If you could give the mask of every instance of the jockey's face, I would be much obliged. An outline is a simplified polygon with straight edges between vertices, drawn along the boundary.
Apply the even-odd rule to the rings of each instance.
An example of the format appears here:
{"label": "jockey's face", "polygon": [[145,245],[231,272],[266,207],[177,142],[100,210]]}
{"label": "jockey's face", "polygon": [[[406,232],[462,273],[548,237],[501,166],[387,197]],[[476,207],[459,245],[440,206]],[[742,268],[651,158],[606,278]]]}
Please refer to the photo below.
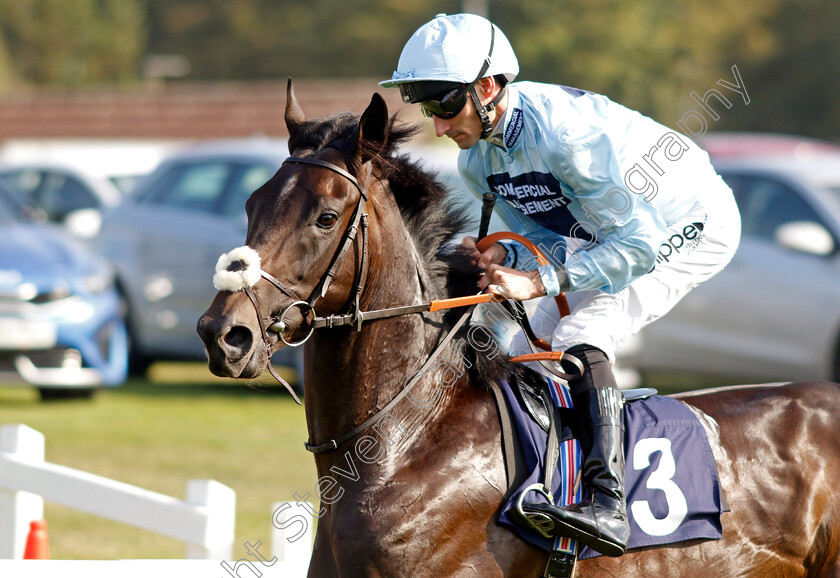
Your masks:
{"label": "jockey's face", "polygon": [[[454,117],[447,119],[443,119],[436,116],[432,117],[435,132],[438,137],[447,136],[455,142],[460,149],[468,149],[475,145],[480,140],[482,131],[482,123],[471,97],[467,97],[465,107]],[[501,89],[492,77],[482,78],[476,85],[475,88],[482,104],[486,104],[493,100]],[[495,127],[503,115],[507,98],[504,98],[488,115],[492,126]]]}

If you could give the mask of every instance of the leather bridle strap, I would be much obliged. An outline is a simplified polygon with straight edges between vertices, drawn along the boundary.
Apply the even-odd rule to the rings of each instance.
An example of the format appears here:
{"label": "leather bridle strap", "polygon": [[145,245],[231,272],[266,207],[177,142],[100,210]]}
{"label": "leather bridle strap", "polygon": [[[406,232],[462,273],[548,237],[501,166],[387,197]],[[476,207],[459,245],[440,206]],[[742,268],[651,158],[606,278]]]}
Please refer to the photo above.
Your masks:
{"label": "leather bridle strap", "polygon": [[[320,282],[320,291],[317,285],[308,299],[309,305],[313,307],[317,301],[325,295],[345,256],[356,237],[368,197],[368,189],[372,173],[372,167],[368,172],[364,188],[352,174],[334,164],[316,158],[290,156],[284,162],[313,165],[328,169],[340,175],[352,183],[360,193],[360,199],[351,222],[345,232],[343,240],[328,270]],[[363,254],[362,271],[366,269],[366,263],[367,250]],[[364,243],[366,249],[366,234],[364,239]],[[363,234],[366,227],[366,220],[363,229]]]}
{"label": "leather bridle strap", "polygon": [[263,342],[267,355],[267,366],[269,371],[274,378],[286,388],[298,405],[303,405],[291,385],[280,376],[273,367],[271,360],[271,347],[268,340],[265,328],[260,319],[260,310],[257,298],[251,287],[246,287],[244,291],[254,306],[257,317],[257,323],[260,329]]}
{"label": "leather bridle strap", "polygon": [[[367,190],[370,183],[372,168],[368,171],[365,186],[361,186],[356,178],[345,170],[331,163],[317,159],[297,157],[288,157],[285,162],[314,165],[326,168],[340,175],[350,181],[360,191],[360,197],[351,223],[346,230],[339,249],[335,255],[330,267],[324,277],[319,281],[320,291],[317,285],[306,302],[293,290],[289,288],[274,276],[261,269],[260,275],[287,296],[291,298],[297,303],[308,303],[310,308],[314,310],[314,304],[325,295],[337,271],[356,236],[360,220],[364,214],[368,194]],[[268,357],[267,367],[271,375],[287,389],[297,404],[302,405],[293,389],[274,369],[271,362],[271,346],[267,336],[266,327],[262,325],[259,303],[255,293],[251,287],[246,287],[245,292],[255,309],[263,343]],[[366,218],[363,223],[363,253],[362,274],[366,271],[367,250],[366,235]],[[359,279],[355,293],[355,301],[358,307],[358,296],[364,283]],[[269,328],[275,324],[271,323]]]}
{"label": "leather bridle strap", "polygon": [[304,444],[307,450],[313,453],[321,453],[334,450],[374,424],[385,414],[389,411],[410,392],[413,387],[433,364],[439,355],[447,346],[461,327],[473,313],[474,305],[464,312],[420,368],[393,399],[371,417],[344,434],[321,444],[314,445],[308,441]]}

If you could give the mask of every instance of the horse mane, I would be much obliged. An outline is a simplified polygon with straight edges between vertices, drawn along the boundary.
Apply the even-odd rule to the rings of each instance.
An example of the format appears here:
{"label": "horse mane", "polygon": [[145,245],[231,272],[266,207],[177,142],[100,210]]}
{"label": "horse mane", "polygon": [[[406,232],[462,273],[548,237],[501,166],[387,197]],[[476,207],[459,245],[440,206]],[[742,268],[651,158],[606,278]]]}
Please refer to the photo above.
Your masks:
{"label": "horse mane", "polygon": [[[468,256],[458,249],[456,242],[461,234],[470,228],[475,228],[475,219],[467,214],[464,206],[453,201],[450,191],[441,181],[438,174],[398,149],[422,131],[421,125],[398,124],[396,114],[390,118],[388,136],[385,146],[358,139],[359,116],[344,111],[325,119],[308,120],[297,126],[289,142],[289,149],[307,148],[318,150],[327,147],[334,148],[343,154],[345,163],[352,171],[358,171],[359,146],[366,157],[372,157],[376,176],[387,181],[400,210],[404,224],[416,247],[433,286],[427,287],[436,298],[471,295],[475,293],[480,270],[470,263]],[[478,352],[467,337],[470,329],[478,323],[471,320],[459,331],[460,343],[465,344],[462,354],[469,369],[470,383],[486,389],[490,380],[497,381],[509,375],[513,369],[501,353],[492,358],[486,353]],[[462,308],[448,311],[443,320],[450,327],[462,313]],[[488,335],[495,335],[491,327],[486,327]],[[435,248],[434,252],[423,250],[427,248]]]}

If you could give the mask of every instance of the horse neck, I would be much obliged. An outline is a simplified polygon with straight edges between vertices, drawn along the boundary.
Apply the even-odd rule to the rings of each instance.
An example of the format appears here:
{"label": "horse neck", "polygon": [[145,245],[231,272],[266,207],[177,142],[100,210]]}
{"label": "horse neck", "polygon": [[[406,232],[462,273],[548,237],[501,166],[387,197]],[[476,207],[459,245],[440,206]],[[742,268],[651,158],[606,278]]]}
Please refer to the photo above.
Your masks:
{"label": "horse neck", "polygon": [[[338,437],[368,419],[392,400],[431,354],[442,332],[442,315],[425,313],[368,322],[358,333],[348,329],[318,331],[307,346],[305,390],[307,421],[312,443],[321,443]],[[380,221],[399,219],[399,226],[371,228],[370,251],[370,268],[361,305],[365,311],[427,302],[441,295],[429,295],[430,280],[419,251],[404,227],[394,202],[374,207]],[[387,413],[387,418],[400,424],[400,431],[408,430],[413,422],[437,419],[444,414],[449,391],[442,391],[432,370],[411,388],[411,393]],[[456,367],[458,362],[450,352],[443,352],[442,357]],[[343,455],[343,450],[332,454]],[[434,398],[434,407],[428,402]]]}

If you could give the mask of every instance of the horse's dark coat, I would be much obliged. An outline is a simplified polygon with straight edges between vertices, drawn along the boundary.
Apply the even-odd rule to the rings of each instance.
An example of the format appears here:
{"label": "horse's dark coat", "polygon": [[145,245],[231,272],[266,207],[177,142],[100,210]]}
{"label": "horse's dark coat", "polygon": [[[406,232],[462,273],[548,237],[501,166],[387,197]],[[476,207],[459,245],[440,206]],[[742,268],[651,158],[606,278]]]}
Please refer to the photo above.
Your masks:
{"label": "horse's dark coat", "polygon": [[[432,372],[414,388],[415,399],[435,403],[401,402],[378,428],[330,453],[315,455],[325,515],[319,520],[310,572],[311,577],[352,576],[540,576],[547,557],[494,522],[505,487],[499,425],[491,395],[476,385],[481,379],[495,379],[509,368],[505,362],[455,345],[443,357],[461,372],[455,384]],[[840,385],[829,383],[807,382],[780,386],[750,386],[690,394],[681,398],[713,417],[720,432],[714,455],[732,512],[724,515],[722,540],[635,551],[617,559],[602,557],[578,563],[578,576],[840,576],[840,495],[835,486],[840,474]],[[319,121],[307,121],[290,92],[286,115],[291,149],[297,156],[312,155],[346,168],[360,179],[366,162],[373,163],[375,178],[370,187],[370,264],[362,305],[365,310],[424,302],[452,294],[475,293],[475,270],[455,267],[445,245],[463,226],[463,216],[445,206],[445,189],[423,168],[392,152],[413,133],[395,126],[378,94],[360,119],[346,114]],[[387,404],[430,353],[450,318],[440,314],[375,321],[356,333],[349,329],[318,330],[305,347],[305,408],[310,440],[317,444],[348,431]],[[262,266],[301,295],[308,295],[325,271],[358,200],[358,191],[344,178],[315,166],[285,165],[247,201],[249,221],[247,244],[261,254]],[[220,292],[198,324],[213,373],[231,377],[254,377],[264,370],[267,360],[253,308],[243,293]],[[354,284],[359,258],[358,243],[318,307],[319,315],[343,311]],[[265,315],[276,315],[291,301],[262,281],[254,287]],[[347,471],[352,459],[359,480],[330,485],[336,468]],[[338,224],[327,229],[315,225],[319,215],[337,214]]]}

